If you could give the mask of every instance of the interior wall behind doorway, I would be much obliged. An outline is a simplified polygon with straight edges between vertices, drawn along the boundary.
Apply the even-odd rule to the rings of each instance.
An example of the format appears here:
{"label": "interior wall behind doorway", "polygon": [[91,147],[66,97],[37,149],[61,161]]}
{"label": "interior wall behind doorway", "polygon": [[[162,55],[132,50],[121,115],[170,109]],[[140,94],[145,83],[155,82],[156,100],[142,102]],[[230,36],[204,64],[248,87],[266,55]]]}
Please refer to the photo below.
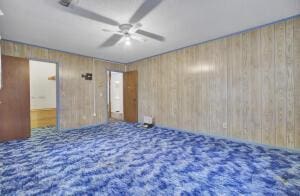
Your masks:
{"label": "interior wall behind doorway", "polygon": [[111,106],[111,118],[119,120],[123,120],[124,116],[123,107],[123,73],[117,72],[111,72],[110,88],[110,92],[111,98],[110,96]]}
{"label": "interior wall behind doorway", "polygon": [[51,126],[56,126],[56,64],[47,62],[36,61],[30,60],[30,95],[31,123],[31,127],[33,128]]}

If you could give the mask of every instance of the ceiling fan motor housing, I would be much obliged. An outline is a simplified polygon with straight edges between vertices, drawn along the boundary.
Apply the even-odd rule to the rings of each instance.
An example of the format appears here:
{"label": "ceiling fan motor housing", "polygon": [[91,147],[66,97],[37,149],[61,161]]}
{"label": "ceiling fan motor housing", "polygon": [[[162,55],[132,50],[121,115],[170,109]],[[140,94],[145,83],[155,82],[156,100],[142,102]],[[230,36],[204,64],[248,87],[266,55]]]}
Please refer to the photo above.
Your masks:
{"label": "ceiling fan motor housing", "polygon": [[134,25],[128,24],[121,24],[120,26],[119,24],[119,29],[124,33],[128,33],[129,31],[133,26]]}

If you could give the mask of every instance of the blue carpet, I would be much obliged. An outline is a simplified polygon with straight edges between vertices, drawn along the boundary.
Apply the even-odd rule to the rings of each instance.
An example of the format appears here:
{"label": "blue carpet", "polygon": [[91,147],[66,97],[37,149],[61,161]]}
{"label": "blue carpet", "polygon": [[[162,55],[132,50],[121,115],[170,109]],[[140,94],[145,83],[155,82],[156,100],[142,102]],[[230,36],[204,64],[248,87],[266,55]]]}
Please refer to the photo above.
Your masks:
{"label": "blue carpet", "polygon": [[275,149],[270,149],[253,145],[172,130],[159,128],[146,129],[138,128],[133,124],[119,122],[95,127],[58,132],[50,128],[33,130],[32,137],[28,140],[0,143],[0,189],[0,195],[80,195],[84,194],[95,195],[211,195],[300,195],[300,153],[291,152]]}

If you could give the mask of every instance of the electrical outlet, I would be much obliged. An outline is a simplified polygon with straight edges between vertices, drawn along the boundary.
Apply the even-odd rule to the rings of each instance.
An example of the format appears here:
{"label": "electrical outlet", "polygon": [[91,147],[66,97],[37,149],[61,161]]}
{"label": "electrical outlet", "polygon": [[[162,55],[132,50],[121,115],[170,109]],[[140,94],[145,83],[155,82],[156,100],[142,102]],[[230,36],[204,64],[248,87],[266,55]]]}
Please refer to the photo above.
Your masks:
{"label": "electrical outlet", "polygon": [[93,113],[93,116],[96,117],[97,116],[96,113]]}
{"label": "electrical outlet", "polygon": [[227,123],[225,121],[223,124],[223,128],[226,129],[227,129]]}

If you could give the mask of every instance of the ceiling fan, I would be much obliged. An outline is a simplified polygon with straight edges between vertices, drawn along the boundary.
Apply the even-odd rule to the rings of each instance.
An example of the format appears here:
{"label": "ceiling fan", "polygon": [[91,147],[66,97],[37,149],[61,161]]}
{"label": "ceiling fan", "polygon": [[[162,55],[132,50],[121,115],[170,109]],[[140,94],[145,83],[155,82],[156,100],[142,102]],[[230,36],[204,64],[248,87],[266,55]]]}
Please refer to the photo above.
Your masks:
{"label": "ceiling fan", "polygon": [[78,0],[76,2],[73,0],[60,0],[59,3],[63,6],[67,8],[66,10],[74,14],[93,20],[110,25],[118,27],[119,30],[115,31],[104,29],[102,31],[114,33],[114,34],[101,44],[100,47],[109,47],[113,46],[123,39],[125,40],[125,44],[129,45],[131,40],[145,41],[144,37],[148,38],[162,42],[166,40],[163,36],[150,32],[140,29],[143,26],[140,22],[143,18],[160,4],[163,0],[145,0],[144,2],[130,18],[128,23],[122,24],[112,19],[107,17],[78,6]]}

